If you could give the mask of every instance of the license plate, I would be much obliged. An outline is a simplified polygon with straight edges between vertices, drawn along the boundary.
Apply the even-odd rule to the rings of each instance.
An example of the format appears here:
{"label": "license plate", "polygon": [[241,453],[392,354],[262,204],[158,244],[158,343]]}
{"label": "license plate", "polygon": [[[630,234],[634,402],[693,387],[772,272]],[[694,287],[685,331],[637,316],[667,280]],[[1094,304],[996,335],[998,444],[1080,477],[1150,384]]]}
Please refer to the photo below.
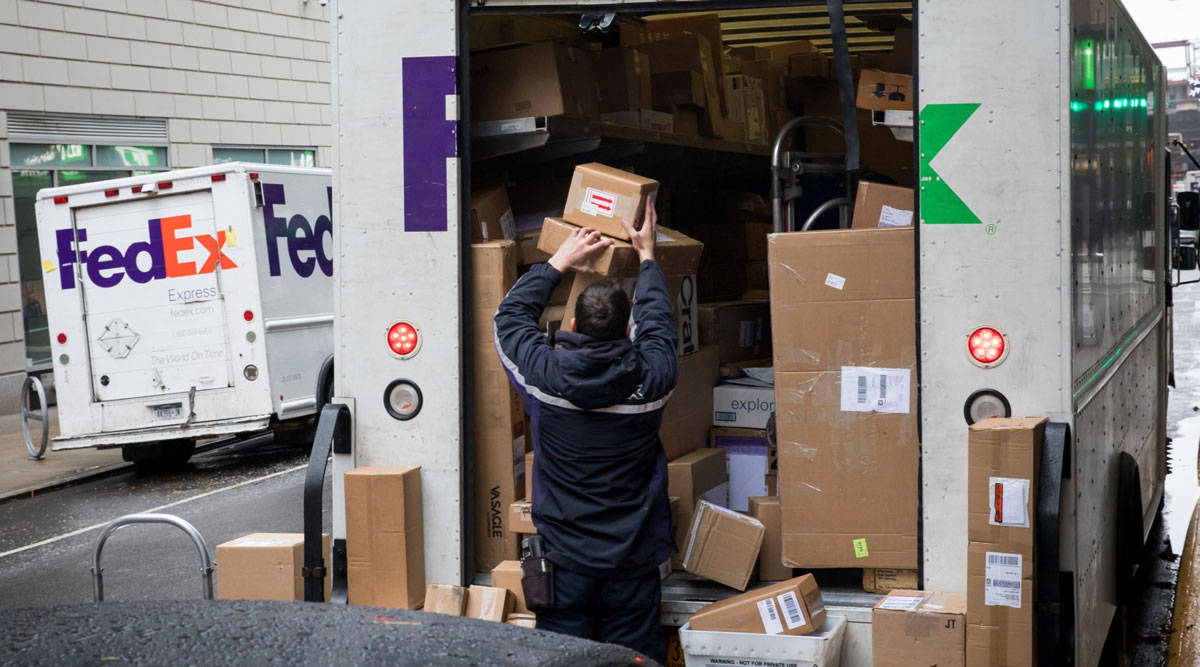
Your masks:
{"label": "license plate", "polygon": [[157,419],[170,419],[182,416],[182,404],[174,404],[176,405],[156,406],[152,408]]}

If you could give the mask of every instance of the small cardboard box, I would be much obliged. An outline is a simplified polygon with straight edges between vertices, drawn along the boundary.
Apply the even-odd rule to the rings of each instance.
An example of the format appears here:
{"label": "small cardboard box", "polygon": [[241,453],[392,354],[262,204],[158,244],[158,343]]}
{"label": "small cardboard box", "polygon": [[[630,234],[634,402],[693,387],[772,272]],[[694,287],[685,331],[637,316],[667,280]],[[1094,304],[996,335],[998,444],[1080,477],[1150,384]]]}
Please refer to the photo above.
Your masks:
{"label": "small cardboard box", "polygon": [[444,614],[454,616],[461,616],[465,614],[468,592],[466,588],[454,585],[432,583],[427,586],[423,610],[427,612]]}
{"label": "small cardboard box", "polygon": [[513,611],[520,613],[531,613],[526,605],[521,581],[523,577],[520,560],[510,560],[502,562],[491,570],[491,586],[506,589],[511,593],[514,600]]}
{"label": "small cardboard box", "polygon": [[345,493],[348,600],[350,604],[408,609],[421,607],[425,590],[425,574],[420,467],[359,467],[346,472],[343,477]]}
{"label": "small cardboard box", "polygon": [[505,622],[508,624],[529,629],[536,629],[536,615],[532,613],[523,613],[513,612],[508,615]]}
{"label": "small cardboard box", "polygon": [[751,633],[775,635],[804,635],[812,633],[823,625],[826,619],[826,612],[820,590],[811,574],[805,575],[760,588],[713,603],[704,607],[689,619],[689,625],[692,630]]}
{"label": "small cardboard box", "polygon": [[857,108],[875,111],[894,110],[913,110],[913,76],[906,74],[891,73],[878,70],[864,69],[860,74],[857,98]]}
{"label": "small cardboard box", "polygon": [[617,239],[629,240],[629,234],[625,231],[622,222],[627,222],[636,228],[640,228],[648,201],[655,201],[659,186],[658,181],[598,163],[589,163],[576,166],[564,210],[563,218],[572,224],[590,228]]}
{"label": "small cardboard box", "polygon": [[507,589],[489,586],[471,585],[468,592],[466,612],[466,617],[502,623],[507,615],[513,609],[513,599]]}
{"label": "small cardboard box", "polygon": [[[659,224],[655,255],[655,261],[666,275],[696,275],[704,244]],[[591,266],[594,273],[611,278],[637,277],[640,263],[637,253],[627,241],[616,240],[611,247],[594,259]],[[577,227],[561,218],[546,218],[538,242],[538,249],[551,256]]]}
{"label": "small cardboard box", "polygon": [[719,362],[724,363],[766,358],[772,356],[770,312],[771,308],[769,301],[733,301],[701,304],[699,310],[700,343],[706,345],[717,345],[719,352]]}
{"label": "small cardboard box", "polygon": [[918,571],[913,569],[875,568],[863,568],[863,589],[867,592],[877,594],[887,594],[895,590],[904,589],[912,590],[918,588]]}
{"label": "small cardboard box", "polygon": [[724,384],[713,387],[713,425],[717,426],[756,429],[765,429],[770,416],[775,409],[775,389],[768,387],[757,387],[733,384]]}
{"label": "small cardboard box", "polygon": [[912,226],[914,211],[914,196],[912,188],[907,188],[864,181],[860,181],[857,193],[851,227],[853,229],[863,229]]}
{"label": "small cardboard box", "polygon": [[650,63],[647,56],[633,49],[618,47],[610,47],[602,50],[595,54],[596,64],[595,71],[599,102],[599,112],[603,114],[650,108],[652,103]]}
{"label": "small cardboard box", "polygon": [[778,581],[793,578],[793,569],[782,564],[781,549],[781,508],[779,498],[762,496],[749,498],[749,513],[763,524],[765,529],[764,538],[758,561],[758,578],[762,581]]}
{"label": "small cardboard box", "polygon": [[683,557],[683,567],[687,571],[740,590],[744,591],[756,566],[765,530],[763,524],[756,519],[716,505],[702,499],[694,512]]}
{"label": "small cardboard box", "polygon": [[591,59],[587,52],[572,46],[554,42],[542,42],[526,46],[473,54],[470,61],[471,117],[473,123],[517,118],[565,115],[583,118],[595,118],[598,114],[598,99],[592,76]]}
{"label": "small cardboard box", "polygon": [[601,120],[618,125],[633,127],[656,132],[669,133],[674,133],[674,118],[672,114],[648,109],[632,110],[601,114]]}
{"label": "small cardboard box", "polygon": [[516,235],[515,221],[508,197],[506,188],[501,185],[472,192],[471,199],[471,242],[476,243],[504,239],[514,239]]}
{"label": "small cardboard box", "polygon": [[537,530],[532,520],[532,504],[530,500],[515,501],[509,505],[509,513],[508,522],[510,531],[518,535],[536,534]]}
{"label": "small cardboard box", "polygon": [[[216,557],[220,567],[217,573],[218,599],[301,601],[305,599],[305,583],[302,574],[304,563],[304,535],[300,533],[255,533],[220,544],[216,548]],[[329,558],[329,534],[322,534],[322,550],[328,570]],[[325,599],[329,600],[330,580],[327,572],[325,579]]]}
{"label": "small cardboard box", "polygon": [[770,462],[770,454],[766,431],[761,429],[746,429],[719,427],[714,427],[711,432],[711,446],[725,452],[729,483],[729,501],[727,506],[735,511],[746,512],[750,510],[749,498],[767,495],[766,480]]}
{"label": "small cardboard box", "polygon": [[678,361],[678,379],[676,387],[663,411],[659,435],[668,460],[673,460],[708,445],[713,407],[713,388],[720,374],[715,346],[702,346],[696,353],[682,357]]}
{"label": "small cardboard box", "polygon": [[939,667],[963,667],[965,663],[966,645],[966,597],[959,594],[924,592],[916,590],[895,590],[875,606],[872,613],[872,628],[873,662],[876,667],[909,667],[913,665],[935,665]]}
{"label": "small cardboard box", "polygon": [[668,494],[679,498],[680,515],[683,519],[684,523],[690,525],[696,504],[709,491],[727,482],[725,452],[719,449],[703,448],[692,452],[668,462]]}

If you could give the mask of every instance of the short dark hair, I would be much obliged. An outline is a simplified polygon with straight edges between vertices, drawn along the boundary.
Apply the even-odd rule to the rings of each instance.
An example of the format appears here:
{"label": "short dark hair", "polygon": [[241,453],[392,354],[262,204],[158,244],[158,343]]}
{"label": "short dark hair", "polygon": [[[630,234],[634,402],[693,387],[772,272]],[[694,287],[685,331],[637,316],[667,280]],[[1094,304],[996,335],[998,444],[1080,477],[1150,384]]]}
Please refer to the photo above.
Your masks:
{"label": "short dark hair", "polygon": [[576,331],[601,341],[616,340],[626,335],[630,311],[630,301],[620,284],[611,280],[602,280],[587,287],[577,298],[575,317]]}

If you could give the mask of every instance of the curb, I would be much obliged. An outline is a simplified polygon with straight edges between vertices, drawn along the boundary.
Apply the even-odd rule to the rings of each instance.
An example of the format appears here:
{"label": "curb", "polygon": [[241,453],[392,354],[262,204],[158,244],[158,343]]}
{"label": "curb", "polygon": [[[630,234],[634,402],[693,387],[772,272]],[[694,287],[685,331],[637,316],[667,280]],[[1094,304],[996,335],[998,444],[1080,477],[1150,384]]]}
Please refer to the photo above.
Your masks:
{"label": "curb", "polygon": [[107,465],[81,471],[43,483],[33,485],[10,491],[0,491],[0,504],[22,497],[31,497],[39,493],[50,491],[85,481],[106,476],[133,468],[133,463],[123,462],[122,463]]}
{"label": "curb", "polygon": [[1200,503],[1197,503],[1190,520],[1184,547],[1181,555],[1171,632],[1167,656],[1167,666],[1172,667],[1182,667],[1200,664],[1200,553],[1197,549],[1197,532],[1200,521]]}

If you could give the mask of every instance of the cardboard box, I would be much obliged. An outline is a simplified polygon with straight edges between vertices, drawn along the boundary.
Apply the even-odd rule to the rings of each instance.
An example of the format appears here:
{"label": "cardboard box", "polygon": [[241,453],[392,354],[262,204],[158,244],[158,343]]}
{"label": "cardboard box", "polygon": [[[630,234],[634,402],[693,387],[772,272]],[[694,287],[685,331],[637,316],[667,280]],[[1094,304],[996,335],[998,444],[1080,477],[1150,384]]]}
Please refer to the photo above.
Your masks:
{"label": "cardboard box", "polygon": [[769,469],[770,457],[769,445],[766,430],[714,427],[711,433],[712,447],[724,451],[729,485],[729,508],[741,512],[750,511],[749,498],[767,495],[765,478]]}
{"label": "cardboard box", "polygon": [[595,56],[596,62],[595,72],[597,88],[599,95],[599,110],[600,114],[650,108],[652,103],[651,88],[651,73],[648,57],[632,48],[613,47],[600,50]]}
{"label": "cardboard box", "polygon": [[966,597],[959,594],[924,592],[916,590],[896,590],[875,606],[872,613],[872,630],[873,662],[876,667],[909,667],[913,665],[935,665],[939,667],[964,667],[966,651]]}
{"label": "cardboard box", "polygon": [[765,530],[763,524],[756,519],[702,500],[694,511],[686,545],[683,549],[683,567],[687,571],[740,590],[744,591],[756,566]]}
{"label": "cardboard box", "polygon": [[858,188],[851,227],[853,229],[864,229],[912,226],[914,213],[914,198],[913,189],[864,181],[860,181]]}
{"label": "cardboard box", "polygon": [[694,237],[705,244],[705,251],[702,260],[702,266],[708,268],[714,265],[723,265],[733,263],[741,263],[747,259],[746,237],[744,228],[737,224],[720,223],[696,225],[693,230]]}
{"label": "cardboard box", "polygon": [[[304,535],[300,533],[254,533],[217,545],[216,558],[221,567],[217,573],[217,590],[219,599],[232,599],[301,601],[305,599],[305,584],[302,572],[304,565]],[[329,534],[325,532],[322,536],[322,551],[328,571],[330,565]],[[327,572],[325,579],[325,601],[330,598],[330,580]]]}
{"label": "cardboard box", "polygon": [[530,230],[519,232],[517,236],[516,241],[518,248],[518,262],[519,266],[527,266],[548,261],[551,255],[539,249],[538,245],[541,232],[540,226],[537,230]]}
{"label": "cardboard box", "polygon": [[491,572],[491,586],[505,589],[509,591],[514,601],[512,611],[524,614],[531,612],[526,605],[522,583],[522,576],[521,564],[519,560],[510,560],[499,563]]}
{"label": "cardboard box", "polygon": [[[702,36],[708,50],[702,53],[702,64],[711,69],[711,77],[714,82],[721,82],[724,76],[723,65],[723,35],[719,15],[714,13],[686,16],[659,15],[651,18],[640,30],[622,30],[621,35],[622,45],[627,46],[635,42],[653,42],[676,36],[696,35]],[[718,85],[717,97],[720,105],[714,109],[716,116],[721,116],[726,104],[723,94]]]}
{"label": "cardboard box", "polygon": [[721,62],[719,57],[714,58],[711,48],[711,41],[701,34],[683,34],[676,37],[633,45],[637,49],[649,56],[652,73],[656,74],[691,70],[702,75],[705,95],[704,112],[700,117],[700,135],[719,138],[721,134],[724,104],[723,97],[723,75],[719,70]]}
{"label": "cardboard box", "polygon": [[796,53],[788,56],[788,74],[790,78],[806,79],[810,78],[829,79],[832,74],[831,60],[818,50],[804,53]]}
{"label": "cardboard box", "polygon": [[675,133],[690,136],[699,136],[700,132],[700,112],[694,108],[677,107],[672,115],[672,121]]}
{"label": "cardboard box", "polygon": [[[666,276],[680,276],[696,274],[704,244],[676,231],[658,224],[655,261]],[[637,277],[640,264],[637,253],[627,241],[615,241],[612,246],[592,262],[592,269],[597,274],[612,278]],[[559,218],[547,218],[539,238],[539,249],[552,255],[577,227]]]}
{"label": "cardboard box", "polygon": [[618,125],[633,127],[656,132],[667,133],[674,133],[674,118],[672,114],[648,109],[642,109],[601,114],[601,120]]}
{"label": "cardboard box", "polygon": [[993,418],[978,422],[969,428],[968,449],[968,499],[967,664],[993,664],[1032,665],[1036,655],[1034,581],[1035,570],[1034,553],[1039,464],[1046,420],[1042,418],[1006,419]]}
{"label": "cardboard box", "polygon": [[468,592],[466,612],[466,617],[502,623],[507,615],[513,609],[513,599],[507,589],[489,586],[471,585]]}
{"label": "cardboard box", "polygon": [[724,384],[713,387],[713,416],[712,425],[717,426],[756,429],[765,429],[771,413],[775,410],[775,392],[773,388],[759,387],[731,384]]}
{"label": "cardboard box", "polygon": [[523,408],[519,397],[513,389],[496,352],[490,323],[501,300],[515,282],[517,270],[517,246],[512,240],[472,245],[471,256],[473,275],[472,291],[475,322],[484,324],[473,328],[472,352],[476,377],[471,387],[475,446],[474,521],[475,539],[474,555],[476,567],[485,571],[502,561],[515,557],[518,547],[516,535],[506,526],[502,508],[526,495],[523,462],[526,446]]}
{"label": "cardboard box", "polygon": [[506,188],[501,185],[473,192],[471,196],[471,239],[473,243],[504,239],[514,239],[516,235],[515,221],[509,201]]}
{"label": "cardboard box", "polygon": [[536,629],[536,615],[532,613],[519,613],[515,612],[509,614],[505,622],[508,624],[529,629]]}
{"label": "cardboard box", "polygon": [[834,370],[846,366],[873,366],[885,368],[916,368],[916,313],[913,227],[881,229],[814,231],[771,235],[768,240],[770,257],[771,313],[776,372]]}
{"label": "cardboard box", "polygon": [[533,478],[534,452],[528,450],[524,457],[524,465],[526,490],[525,499],[532,500],[533,494]]}
{"label": "cardboard box", "polygon": [[[917,432],[915,387],[911,387],[907,399],[886,407],[908,412],[843,411],[842,374],[839,370],[813,373],[776,372],[776,422],[779,453],[779,490],[783,511],[783,560],[792,567],[811,568],[881,567],[913,569],[917,567],[918,473],[919,446]],[[857,396],[853,389],[847,391],[852,399]]]}
{"label": "cardboard box", "polygon": [[767,494],[770,496],[778,496],[778,473],[774,471],[768,473],[766,476],[766,480]]}
{"label": "cardboard box", "polygon": [[672,72],[664,72],[652,75],[652,108],[662,112],[673,112],[682,107],[694,109],[704,109],[707,103],[703,75],[699,72],[691,70],[681,70]]}
{"label": "cardboard box", "polygon": [[471,52],[517,45],[522,45],[552,40],[560,42],[580,41],[581,33],[578,28],[577,22],[562,16],[520,15],[483,15],[472,17],[469,34]]}
{"label": "cardboard box", "polygon": [[761,496],[749,498],[749,514],[763,524],[765,529],[764,538],[758,561],[758,578],[762,581],[779,581],[793,578],[793,569],[782,564],[781,541],[781,507],[778,497]]}
{"label": "cardboard box", "polygon": [[509,510],[508,525],[510,531],[518,535],[525,535],[536,534],[537,530],[532,520],[532,504],[530,500],[515,501],[509,505]]}
{"label": "cardboard box", "polygon": [[427,612],[444,614],[454,616],[461,616],[465,614],[468,592],[466,588],[454,585],[432,583],[427,586],[423,610]]}
{"label": "cardboard box", "polygon": [[422,605],[425,588],[425,572],[420,467],[359,467],[346,472],[343,477],[345,493],[348,600],[350,604],[408,609],[417,609]]}
{"label": "cardboard box", "polygon": [[863,589],[867,592],[877,594],[886,594],[899,589],[918,589],[918,571],[910,569],[872,568],[863,568]]}
{"label": "cardboard box", "polygon": [[706,447],[689,453],[668,462],[668,494],[679,498],[679,511],[685,525],[690,525],[696,504],[708,491],[727,483],[726,458],[724,450]]}
{"label": "cardboard box", "polygon": [[705,606],[689,619],[690,629],[695,630],[764,634],[807,635],[819,629],[826,621],[826,611],[820,591],[812,574],[805,575],[760,588]]}
{"label": "cardboard box", "polygon": [[700,343],[707,345],[716,345],[719,350],[719,361],[723,363],[770,357],[772,353],[771,340],[770,303],[766,301],[735,301],[702,304],[699,308]]}
{"label": "cardboard box", "polygon": [[857,101],[857,108],[876,111],[891,110],[913,110],[912,76],[908,74],[891,73],[879,70],[863,69],[859,78]]}
{"label": "cardboard box", "polygon": [[594,229],[614,238],[628,240],[629,236],[622,225],[622,221],[628,222],[636,228],[640,228],[647,204],[655,200],[659,186],[655,180],[597,163],[589,163],[576,166],[571,186],[565,206],[563,218],[573,224]]}
{"label": "cardboard box", "polygon": [[680,358],[678,362],[678,380],[675,390],[663,411],[659,435],[668,460],[673,460],[708,445],[711,422],[708,416],[712,413],[712,388],[718,380],[719,367],[716,347],[702,346],[696,353]]}
{"label": "cardboard box", "polygon": [[487,52],[473,55],[470,62],[471,122],[493,121],[517,118],[562,115],[589,118],[598,117],[598,105],[589,59],[585,51],[562,43],[544,42],[527,46]]}
{"label": "cardboard box", "polygon": [[770,60],[772,57],[771,49],[767,47],[757,46],[740,46],[733,47],[728,51],[732,57],[745,62],[749,61]]}
{"label": "cardboard box", "polygon": [[761,144],[767,141],[766,109],[762,81],[758,78],[741,74],[726,76],[725,83],[726,98],[728,102],[730,120],[744,124],[744,140],[750,143]]}

